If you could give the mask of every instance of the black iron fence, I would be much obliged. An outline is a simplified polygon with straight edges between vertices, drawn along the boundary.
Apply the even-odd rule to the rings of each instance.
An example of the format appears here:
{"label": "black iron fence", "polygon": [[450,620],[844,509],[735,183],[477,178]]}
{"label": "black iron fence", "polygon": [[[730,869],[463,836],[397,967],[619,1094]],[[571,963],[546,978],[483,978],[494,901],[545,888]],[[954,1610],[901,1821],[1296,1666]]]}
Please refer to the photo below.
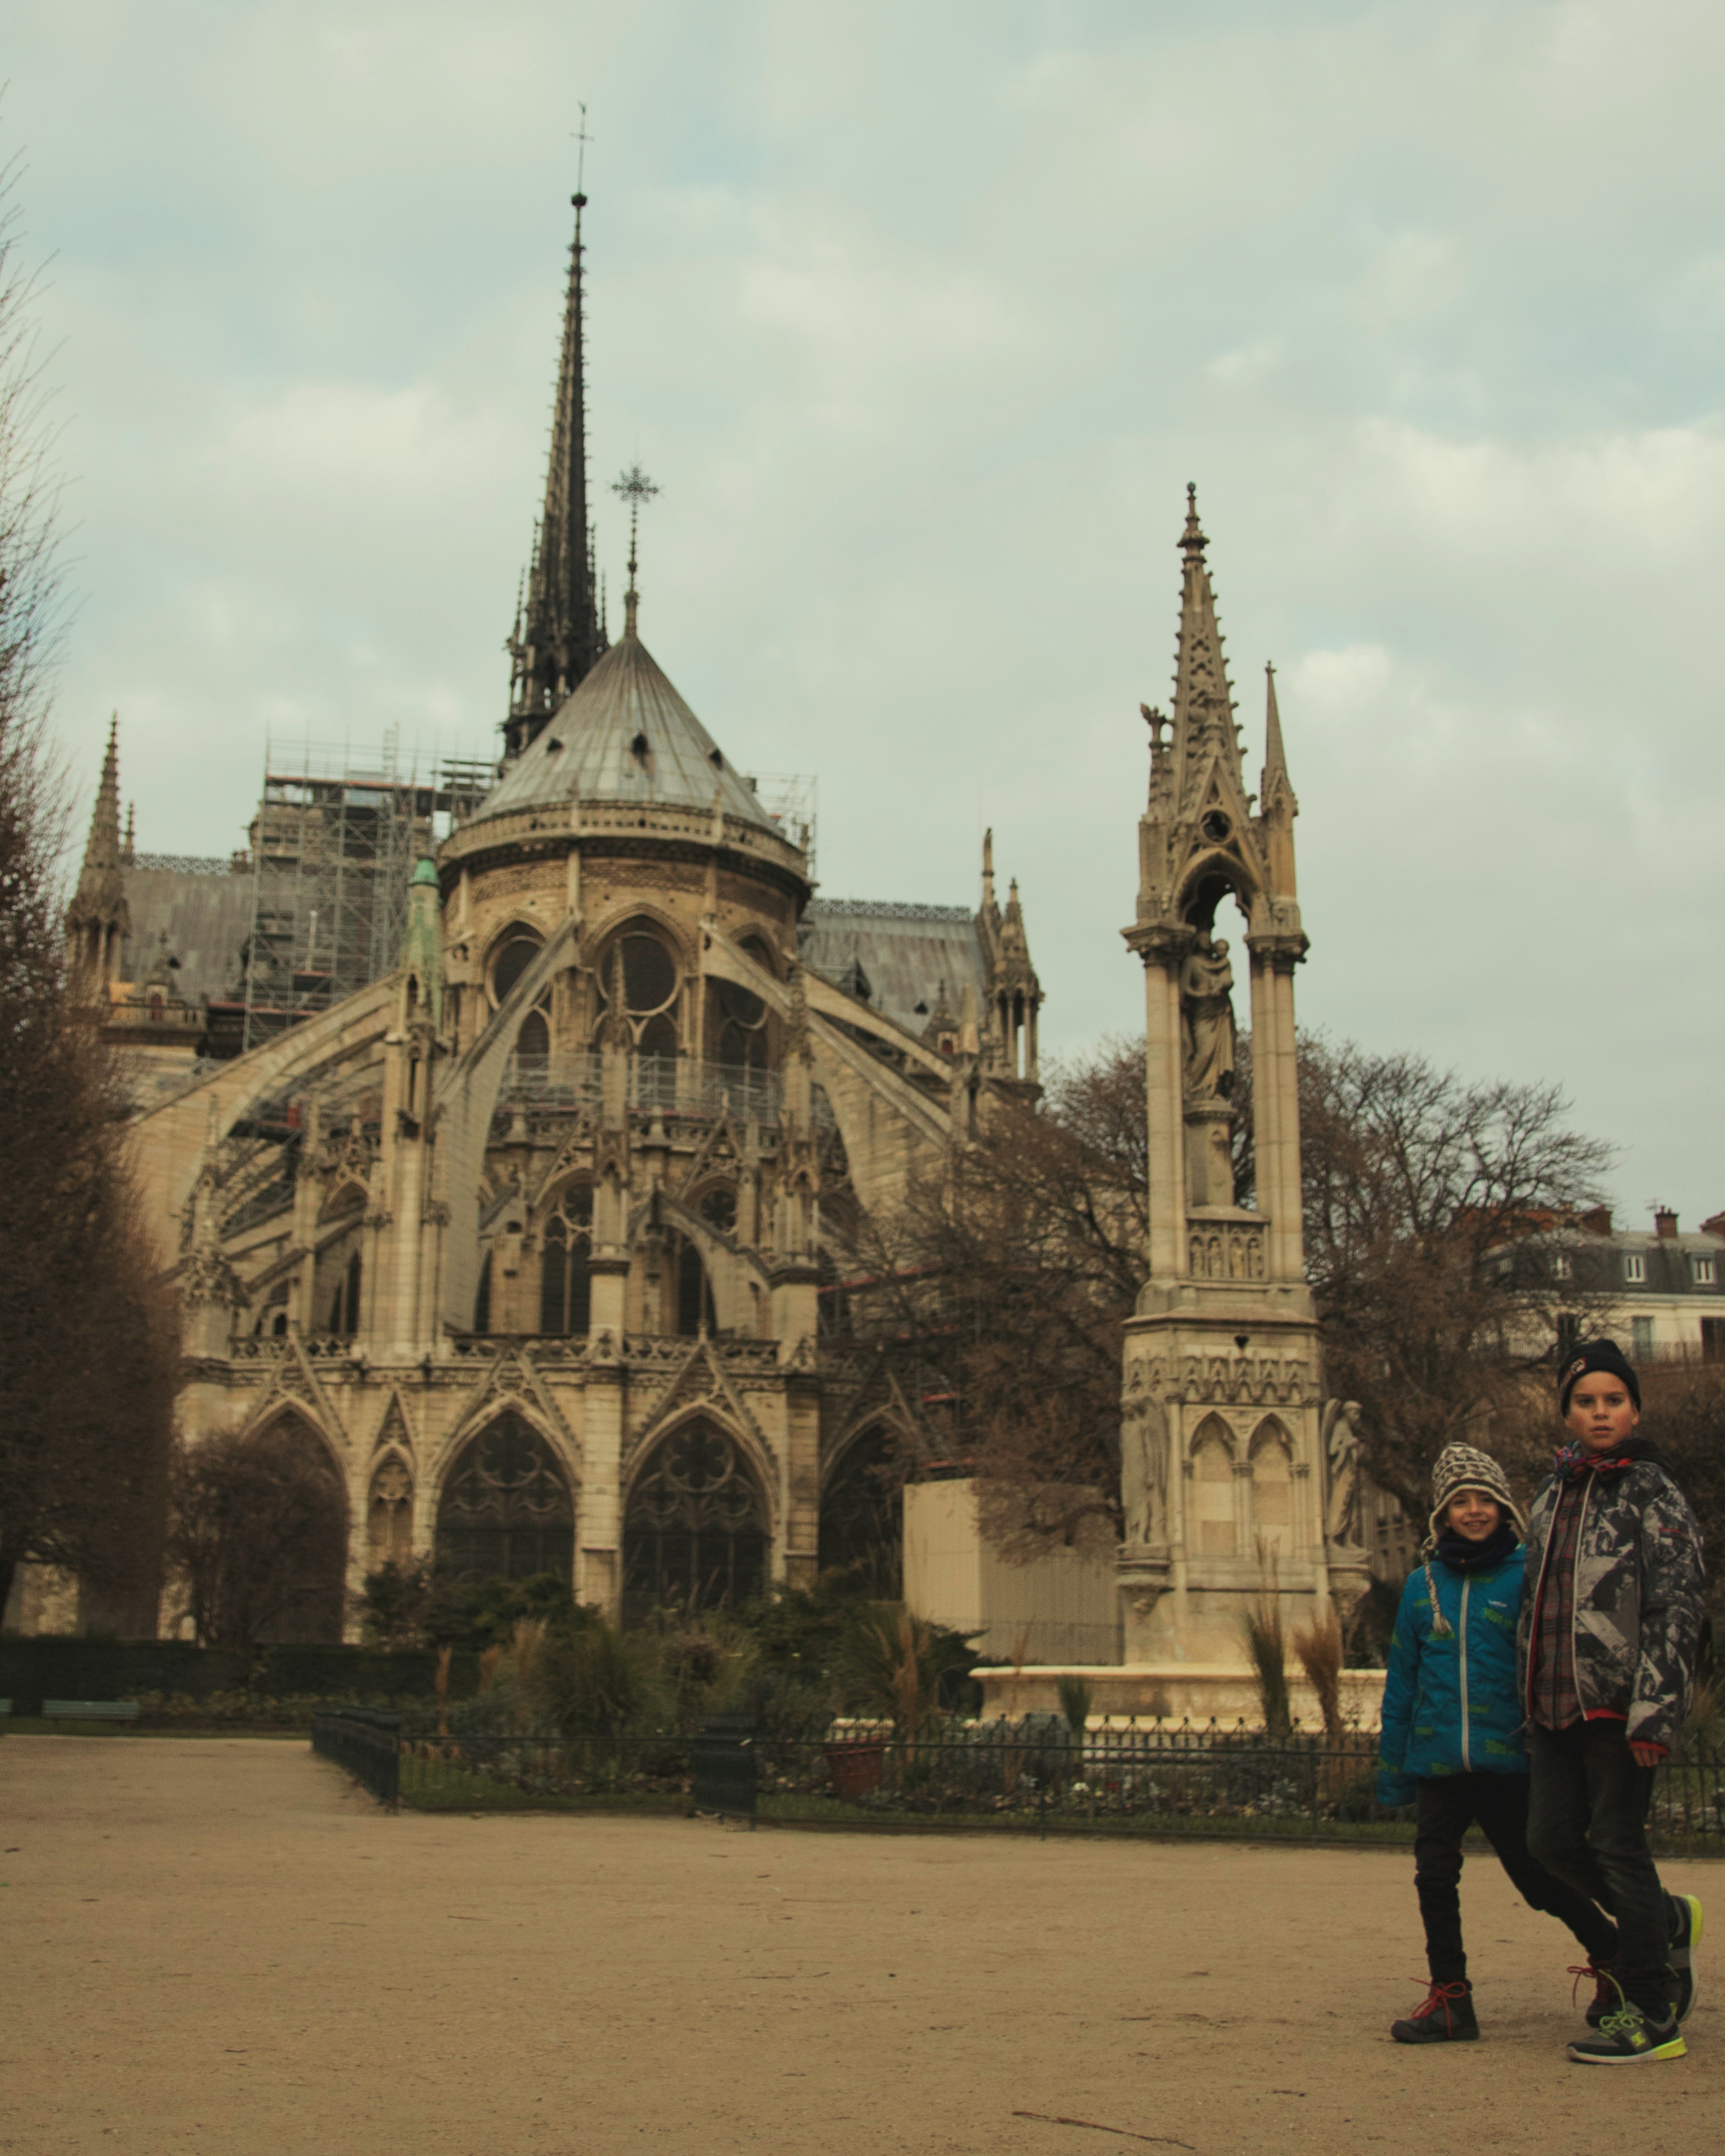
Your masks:
{"label": "black iron fence", "polygon": [[402,1716],[361,1707],[340,1707],[321,1712],[311,1722],[312,1749],[336,1763],[391,1810],[399,1810]]}
{"label": "black iron fence", "polygon": [[[398,1784],[402,1801],[419,1809],[630,1809],[713,1813],[807,1825],[954,1828],[1388,1841],[1411,1840],[1412,1812],[1378,1804],[1376,1736],[1366,1731],[1271,1738],[1261,1731],[1188,1724],[1073,1732],[1055,1715],[1011,1722],[945,1723],[907,1738],[883,1727],[843,1724],[791,1735],[712,1722],[698,1735],[434,1734],[410,1726],[401,1734]],[[1725,1748],[1692,1738],[1658,1774],[1650,1828],[1658,1847],[1725,1856]]]}

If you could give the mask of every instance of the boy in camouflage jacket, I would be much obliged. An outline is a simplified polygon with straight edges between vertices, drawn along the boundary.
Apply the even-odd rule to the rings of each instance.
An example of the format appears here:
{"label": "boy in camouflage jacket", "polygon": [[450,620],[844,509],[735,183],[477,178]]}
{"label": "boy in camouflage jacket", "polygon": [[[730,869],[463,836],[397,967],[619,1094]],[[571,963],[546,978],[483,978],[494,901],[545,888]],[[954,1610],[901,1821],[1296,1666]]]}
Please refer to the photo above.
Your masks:
{"label": "boy in camouflage jacket", "polygon": [[1615,1342],[1599,1339],[1571,1351],[1559,1366],[1560,1407],[1571,1436],[1530,1508],[1525,1596],[1518,1633],[1519,1673],[1532,1771],[1527,1845],[1539,1863],[1609,1912],[1620,1928],[1616,1963],[1594,1969],[1600,1980],[1588,2019],[1598,2034],[1568,2047],[1578,2063],[1635,2063],[1685,2054],[1681,2024],[1694,2003],[1693,1951],[1702,1929],[1700,1901],[1666,1893],[1652,1860],[1645,1829],[1657,1767],[1674,1747],[1690,1702],[1704,1610],[1704,1575],[1699,1527],[1656,1445],[1635,1435],[1640,1415],[1640,1383]]}

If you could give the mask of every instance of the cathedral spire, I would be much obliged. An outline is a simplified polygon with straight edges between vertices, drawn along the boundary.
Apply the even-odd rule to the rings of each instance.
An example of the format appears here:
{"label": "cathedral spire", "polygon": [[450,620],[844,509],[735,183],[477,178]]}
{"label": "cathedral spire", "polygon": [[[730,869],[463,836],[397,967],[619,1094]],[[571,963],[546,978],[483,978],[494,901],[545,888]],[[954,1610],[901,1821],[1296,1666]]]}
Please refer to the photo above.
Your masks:
{"label": "cathedral spire", "polygon": [[534,739],[558,706],[588,672],[606,647],[597,604],[588,498],[584,372],[584,279],[581,215],[588,198],[579,191],[571,199],[576,213],[543,510],[536,536],[524,605],[517,609],[517,626],[509,642],[512,666],[510,716],[505,723],[506,755],[512,760]]}
{"label": "cathedral spire", "polygon": [[118,977],[121,941],[131,927],[122,875],[117,744],[117,712],[112,721],[77,888],[67,913],[67,929],[72,963],[87,993],[96,993],[105,982]]}
{"label": "cathedral spire", "polygon": [[1205,550],[1208,542],[1198,519],[1194,486],[1189,485],[1187,516],[1179,547],[1183,557],[1182,602],[1170,744],[1175,758],[1175,796],[1181,798],[1186,780],[1206,747],[1214,745],[1238,756],[1233,705]]}

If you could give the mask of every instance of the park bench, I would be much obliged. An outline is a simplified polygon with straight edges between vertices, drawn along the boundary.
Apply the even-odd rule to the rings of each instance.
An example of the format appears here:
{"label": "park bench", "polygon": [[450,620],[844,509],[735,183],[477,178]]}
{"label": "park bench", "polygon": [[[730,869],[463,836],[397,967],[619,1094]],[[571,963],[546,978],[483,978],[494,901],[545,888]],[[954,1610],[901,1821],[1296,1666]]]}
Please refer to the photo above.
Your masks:
{"label": "park bench", "polygon": [[44,1702],[42,1711],[43,1718],[130,1722],[137,1719],[140,1710],[136,1702],[122,1701],[82,1701],[49,1699]]}

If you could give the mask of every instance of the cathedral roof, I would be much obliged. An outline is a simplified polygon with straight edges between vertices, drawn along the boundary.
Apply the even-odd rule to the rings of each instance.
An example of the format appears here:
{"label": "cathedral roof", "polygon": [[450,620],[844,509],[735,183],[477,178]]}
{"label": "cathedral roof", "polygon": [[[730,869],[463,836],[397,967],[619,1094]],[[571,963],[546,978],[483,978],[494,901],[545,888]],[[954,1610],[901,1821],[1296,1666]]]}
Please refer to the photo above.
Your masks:
{"label": "cathedral roof", "polygon": [[747,779],[737,772],[634,633],[633,620],[624,637],[603,654],[468,822],[574,800],[713,808],[716,793],[725,813],[776,832],[778,829]]}

